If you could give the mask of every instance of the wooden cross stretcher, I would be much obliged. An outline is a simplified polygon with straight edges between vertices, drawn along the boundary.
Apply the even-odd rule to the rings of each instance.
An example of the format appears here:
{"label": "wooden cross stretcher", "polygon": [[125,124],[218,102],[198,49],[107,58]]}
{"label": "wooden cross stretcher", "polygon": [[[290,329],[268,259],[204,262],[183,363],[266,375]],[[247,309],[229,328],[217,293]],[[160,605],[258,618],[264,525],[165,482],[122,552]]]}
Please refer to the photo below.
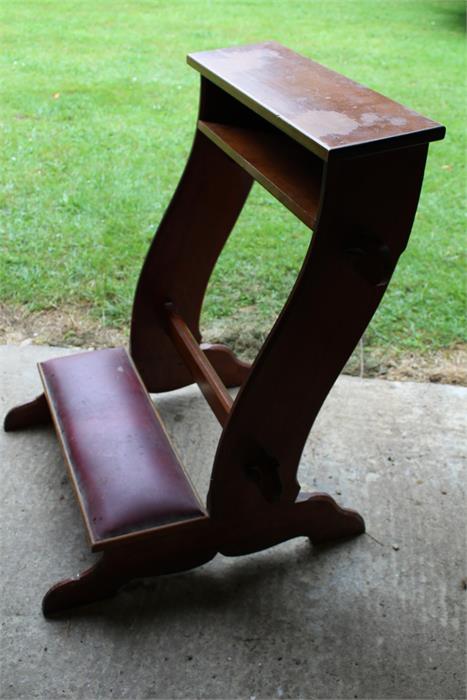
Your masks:
{"label": "wooden cross stretcher", "polygon": [[[10,410],[4,422],[7,431],[53,421],[93,550],[103,555],[91,569],[54,585],[45,596],[42,609],[47,616],[110,596],[132,578],[178,572],[206,563],[218,553],[234,556],[254,552],[297,536],[308,536],[314,544],[364,532],[364,521],[358,513],[339,507],[328,494],[301,492],[296,473],[306,438],[327,395],[378,306],[409,236],[418,203],[429,142],[444,138],[442,126],[278,44],[268,43],[190,54],[187,62],[202,74],[199,116],[192,151],[180,182],[147,255],[136,291],[132,315],[130,355],[122,348],[86,352],[40,363],[39,368],[45,393],[33,401]],[[251,369],[223,345],[202,345],[199,322],[204,294],[214,265],[240,213],[255,179],[314,231],[304,264],[291,294]],[[169,440],[149,393],[167,392],[196,381],[223,428],[214,461],[206,507],[196,493]],[[226,389],[242,386],[234,402]]]}

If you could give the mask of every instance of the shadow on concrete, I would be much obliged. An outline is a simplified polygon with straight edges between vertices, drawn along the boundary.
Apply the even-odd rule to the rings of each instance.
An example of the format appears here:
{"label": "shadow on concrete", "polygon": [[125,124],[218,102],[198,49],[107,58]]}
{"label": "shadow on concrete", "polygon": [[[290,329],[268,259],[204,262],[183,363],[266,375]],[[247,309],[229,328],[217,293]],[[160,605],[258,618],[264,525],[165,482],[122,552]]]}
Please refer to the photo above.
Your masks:
{"label": "shadow on concrete", "polygon": [[[280,595],[282,589],[297,580],[312,581],[322,577],[323,559],[330,561],[340,549],[346,549],[346,555],[350,556],[349,547],[352,540],[348,539],[314,547],[306,538],[301,538],[295,551],[265,551],[245,557],[228,558],[218,554],[216,560],[217,566],[212,562],[192,571],[167,576],[139,579],[125,585],[115,597],[68,611],[59,617],[49,620],[51,624],[67,620],[104,623],[109,629],[123,627],[138,617],[138,625],[153,626],[180,623],[181,617],[186,616],[188,621],[193,619],[193,607],[201,615],[235,608],[250,607],[254,599],[261,600],[268,584],[269,595]],[[321,580],[320,590],[326,589]]]}

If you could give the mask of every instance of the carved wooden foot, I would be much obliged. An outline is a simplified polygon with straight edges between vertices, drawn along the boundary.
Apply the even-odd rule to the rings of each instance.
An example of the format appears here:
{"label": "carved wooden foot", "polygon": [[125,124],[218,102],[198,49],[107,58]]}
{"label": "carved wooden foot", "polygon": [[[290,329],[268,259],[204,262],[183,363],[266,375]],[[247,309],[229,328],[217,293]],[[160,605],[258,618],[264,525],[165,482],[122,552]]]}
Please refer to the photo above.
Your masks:
{"label": "carved wooden foot", "polygon": [[308,494],[302,491],[296,501],[296,510],[303,529],[302,534],[308,536],[314,545],[343,538],[353,537],[365,532],[365,524],[363,519],[357,512],[350,509],[344,509],[337,504],[332,497],[324,493]]}
{"label": "carved wooden foot", "polygon": [[108,563],[105,556],[92,567],[74,577],[63,580],[51,587],[43,599],[42,608],[44,616],[48,617],[59,614],[65,610],[112,597],[116,594],[121,586],[130,579],[123,575],[119,575]]}
{"label": "carved wooden foot", "polygon": [[242,385],[247,378],[250,372],[251,366],[250,364],[242,361],[226,346],[222,344],[211,344],[203,343],[200,347],[212,365],[223,382],[228,387],[237,387]]}
{"label": "carved wooden foot", "polygon": [[212,559],[216,554],[215,538],[207,533],[206,542],[202,536],[192,540],[187,536],[177,537],[174,527],[174,533],[151,544],[144,542],[140,544],[134,543],[126,547],[122,547],[107,551],[95,565],[74,577],[61,581],[50,588],[43,600],[42,607],[44,616],[49,617],[60,614],[70,609],[89,604],[113,597],[123,585],[135,579],[177,573],[198,567]]}
{"label": "carved wooden foot", "polygon": [[220,551],[223,555],[236,556],[251,553],[300,536],[306,536],[315,544],[351,537],[361,534],[366,530],[363,519],[357,512],[341,508],[329,495],[322,493],[309,494],[301,492],[294,503],[272,505],[263,511],[257,512],[254,518],[242,519],[233,523],[223,522],[218,529],[222,529]]}
{"label": "carved wooden foot", "polygon": [[4,421],[4,430],[8,432],[35,426],[49,424],[52,420],[48,405],[44,394],[42,394],[32,401],[15,407],[8,412]]}

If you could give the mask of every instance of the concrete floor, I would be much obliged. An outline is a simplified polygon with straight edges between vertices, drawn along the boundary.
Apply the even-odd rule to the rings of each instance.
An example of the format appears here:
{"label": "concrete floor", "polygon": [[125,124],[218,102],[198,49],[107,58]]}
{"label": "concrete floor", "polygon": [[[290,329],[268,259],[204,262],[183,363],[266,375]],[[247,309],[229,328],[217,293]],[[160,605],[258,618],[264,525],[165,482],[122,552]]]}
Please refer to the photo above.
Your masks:
{"label": "concrete floor", "polygon": [[[369,534],[334,546],[313,548],[302,538],[258,554],[236,559],[220,557],[194,572],[130,585],[116,598],[54,622],[43,620],[40,608],[42,595],[53,582],[85,568],[92,560],[53,430],[37,429],[15,434],[1,434],[2,464],[2,698],[247,698],[412,698],[461,699],[466,695],[465,640],[466,555],[462,461],[466,446],[462,410],[467,390],[450,386],[398,383],[340,377],[323,409],[305,449],[300,472],[302,487],[330,492],[341,504],[358,509],[366,519]],[[196,388],[191,387],[156,400],[187,467],[201,493],[205,493],[219,429]],[[30,346],[0,348],[2,414],[13,405],[33,397],[40,390],[35,362],[67,351],[62,349]]]}

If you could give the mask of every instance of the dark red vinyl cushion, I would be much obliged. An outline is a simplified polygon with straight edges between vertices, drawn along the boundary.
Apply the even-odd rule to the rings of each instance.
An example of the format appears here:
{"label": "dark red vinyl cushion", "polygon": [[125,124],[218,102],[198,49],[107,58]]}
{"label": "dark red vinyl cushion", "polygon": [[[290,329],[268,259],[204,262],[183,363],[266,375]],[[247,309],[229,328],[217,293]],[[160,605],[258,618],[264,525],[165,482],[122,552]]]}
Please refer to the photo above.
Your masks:
{"label": "dark red vinyl cushion", "polygon": [[124,348],[116,348],[83,353],[50,360],[39,364],[45,390],[74,480],[76,484],[93,543],[106,539],[205,515],[198,499],[180,464],[151,401]]}

